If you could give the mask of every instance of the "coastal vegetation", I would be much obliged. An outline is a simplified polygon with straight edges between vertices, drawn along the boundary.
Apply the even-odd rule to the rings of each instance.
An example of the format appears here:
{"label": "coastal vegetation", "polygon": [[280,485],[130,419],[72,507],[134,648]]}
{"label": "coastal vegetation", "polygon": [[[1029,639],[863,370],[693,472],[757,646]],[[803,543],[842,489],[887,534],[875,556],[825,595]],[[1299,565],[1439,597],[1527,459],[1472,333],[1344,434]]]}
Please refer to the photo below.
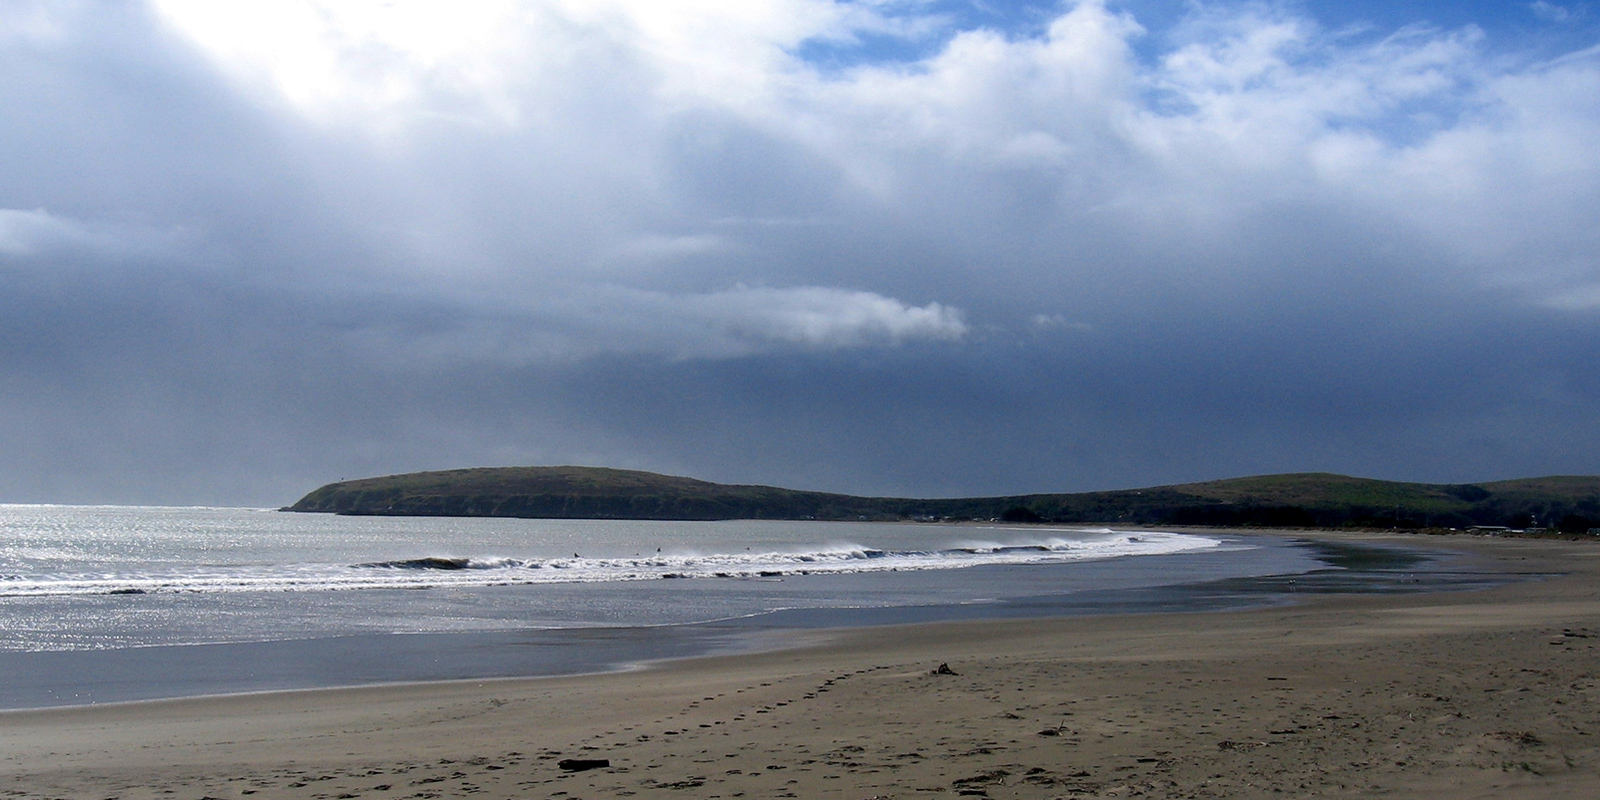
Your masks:
{"label": "coastal vegetation", "polygon": [[1385,481],[1322,473],[1281,474],[1126,490],[963,498],[908,498],[864,497],[754,485],[732,485],[631,470],[564,466],[483,468],[414,473],[337,482],[317,489],[284,510],[359,515],[691,520],[765,519],[870,520],[999,520],[1017,522],[1280,527],[1441,528],[1471,527],[1552,530],[1584,535],[1600,526],[1600,476],[1557,476],[1467,484],[1434,484]]}

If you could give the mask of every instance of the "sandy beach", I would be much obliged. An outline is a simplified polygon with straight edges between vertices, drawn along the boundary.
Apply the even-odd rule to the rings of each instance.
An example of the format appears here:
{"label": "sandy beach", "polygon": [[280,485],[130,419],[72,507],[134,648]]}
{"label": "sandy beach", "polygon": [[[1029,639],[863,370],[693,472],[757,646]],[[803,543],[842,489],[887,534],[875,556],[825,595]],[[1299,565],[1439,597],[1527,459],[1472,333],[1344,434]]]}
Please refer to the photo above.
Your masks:
{"label": "sandy beach", "polygon": [[[1600,795],[1600,543],[1297,532],[1464,550],[1492,569],[1554,576],[1473,592],[1321,597],[1293,606],[1234,612],[949,623],[819,633],[802,649],[671,662],[627,673],[561,678],[432,684],[219,697],[0,714],[0,798],[393,798],[488,797],[581,798],[1256,797],[1579,797]],[[610,766],[578,771],[561,768],[567,759],[605,759]]]}

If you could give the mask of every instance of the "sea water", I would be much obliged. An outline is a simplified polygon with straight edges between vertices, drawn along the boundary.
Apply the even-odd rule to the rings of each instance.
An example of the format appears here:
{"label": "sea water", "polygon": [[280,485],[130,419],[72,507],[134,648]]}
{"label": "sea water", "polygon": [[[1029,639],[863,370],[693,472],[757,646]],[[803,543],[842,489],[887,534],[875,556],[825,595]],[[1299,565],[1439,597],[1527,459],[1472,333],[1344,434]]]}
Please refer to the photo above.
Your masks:
{"label": "sea water", "polygon": [[[753,614],[801,605],[917,605],[990,599],[1022,587],[949,581],[948,573],[982,567],[1025,567],[1239,549],[1244,546],[1216,536],[1066,527],[749,521],[691,522],[332,516],[255,509],[0,505],[0,650],[61,650],[317,637],[359,632],[409,633],[517,628],[679,624]],[[922,581],[831,581],[829,592],[795,591],[795,584],[824,585],[824,576],[877,575],[930,572]]]}
{"label": "sea water", "polygon": [[[0,702],[0,709],[243,691],[405,681],[558,674],[619,668],[644,660],[748,648],[755,641],[810,628],[964,619],[1209,609],[1280,601],[1346,570],[1315,546],[1281,537],[1042,525],[796,522],[770,521],[691,522],[332,516],[259,509],[0,505]],[[1409,573],[1384,567],[1380,581],[1363,578],[1355,590],[1408,585]]]}

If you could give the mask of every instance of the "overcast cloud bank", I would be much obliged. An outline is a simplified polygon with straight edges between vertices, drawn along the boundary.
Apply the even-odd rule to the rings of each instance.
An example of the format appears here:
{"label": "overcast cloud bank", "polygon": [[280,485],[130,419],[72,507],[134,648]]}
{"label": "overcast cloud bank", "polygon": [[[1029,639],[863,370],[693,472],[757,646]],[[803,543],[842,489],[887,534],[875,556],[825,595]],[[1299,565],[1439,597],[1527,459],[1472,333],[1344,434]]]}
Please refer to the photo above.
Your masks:
{"label": "overcast cloud bank", "polygon": [[0,24],[0,172],[0,453],[0,500],[281,503],[336,477],[483,464],[592,463],[858,493],[965,494],[1123,487],[1275,471],[1325,470],[1433,482],[1600,470],[1600,23],[1586,5],[1534,3],[1468,25],[1433,25],[1425,4],[1401,27],[1323,22],[1315,5],[1202,3],[1168,14],[1156,2],[1038,4],[992,20],[963,4],[774,2],[315,3],[154,0],[147,5],[6,2]]}

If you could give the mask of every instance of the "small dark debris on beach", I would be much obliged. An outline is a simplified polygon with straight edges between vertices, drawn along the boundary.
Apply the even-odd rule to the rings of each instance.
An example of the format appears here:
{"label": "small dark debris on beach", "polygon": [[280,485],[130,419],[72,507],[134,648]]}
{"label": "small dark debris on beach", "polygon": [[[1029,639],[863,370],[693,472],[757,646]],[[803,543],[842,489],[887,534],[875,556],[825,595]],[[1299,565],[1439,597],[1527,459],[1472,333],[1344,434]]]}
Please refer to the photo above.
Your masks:
{"label": "small dark debris on beach", "polygon": [[1225,740],[1217,744],[1218,750],[1248,751],[1260,747],[1265,746],[1267,742],[1237,742],[1229,740]]}
{"label": "small dark debris on beach", "polygon": [[609,759],[573,759],[561,759],[557,764],[560,769],[571,772],[583,771],[595,769],[607,768],[611,766]]}
{"label": "small dark debris on beach", "polygon": [[1530,731],[1497,731],[1488,735],[1492,737],[1523,746],[1535,746],[1544,743],[1537,735]]}

